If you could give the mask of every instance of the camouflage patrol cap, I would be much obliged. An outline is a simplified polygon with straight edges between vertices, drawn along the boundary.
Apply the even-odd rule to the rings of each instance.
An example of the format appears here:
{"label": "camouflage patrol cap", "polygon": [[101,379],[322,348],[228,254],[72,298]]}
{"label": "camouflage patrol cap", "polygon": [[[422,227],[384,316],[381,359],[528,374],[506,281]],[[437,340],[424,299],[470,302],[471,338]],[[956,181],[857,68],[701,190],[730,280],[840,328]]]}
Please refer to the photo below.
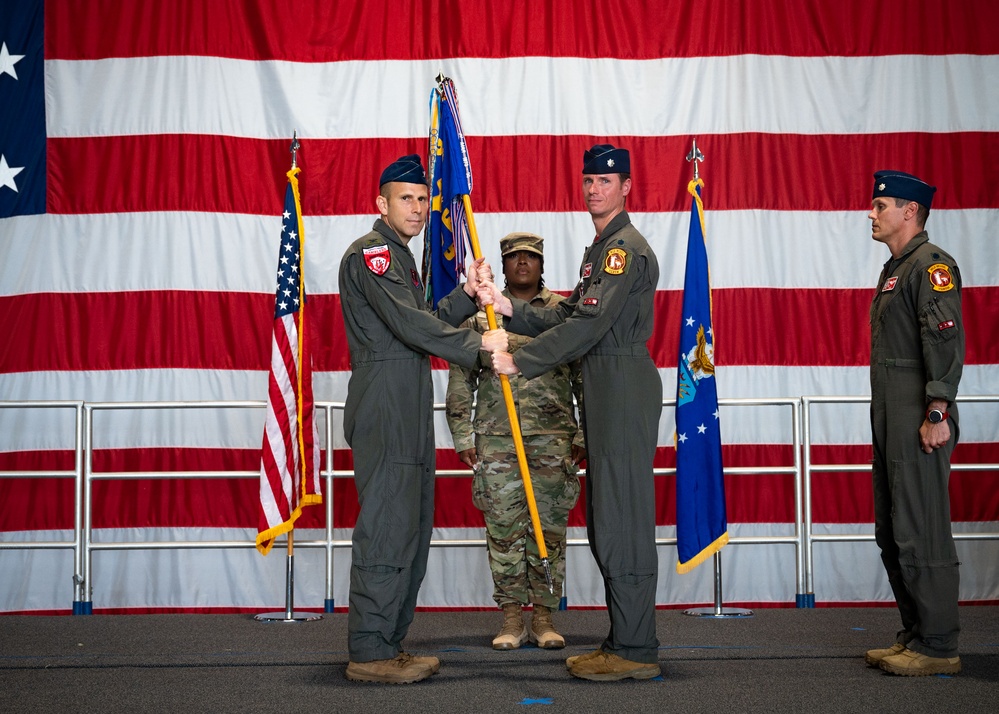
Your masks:
{"label": "camouflage patrol cap", "polygon": [[524,232],[512,232],[500,240],[501,255],[505,256],[511,253],[519,251],[524,251],[531,252],[543,257],[543,238],[535,234]]}

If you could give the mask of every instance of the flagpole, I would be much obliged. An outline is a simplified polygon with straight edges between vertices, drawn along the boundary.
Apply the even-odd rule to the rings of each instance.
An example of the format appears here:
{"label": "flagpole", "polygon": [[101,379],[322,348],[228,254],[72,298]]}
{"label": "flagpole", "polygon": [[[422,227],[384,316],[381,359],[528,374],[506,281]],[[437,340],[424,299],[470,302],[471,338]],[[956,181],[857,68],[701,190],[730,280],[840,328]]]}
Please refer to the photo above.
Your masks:
{"label": "flagpole", "polygon": [[[298,328],[297,408],[297,423],[300,471],[296,476],[301,476],[301,481],[299,494],[304,494],[307,468],[303,429],[302,377],[305,334],[304,269],[304,232],[302,228],[302,217],[300,211],[298,217],[299,224],[298,228],[299,238],[302,242],[299,258],[299,308],[297,312]],[[255,616],[256,620],[266,622],[298,623],[322,619],[322,615],[315,613],[294,612],[294,523],[287,533],[286,579],[285,588],[286,609],[282,612],[261,613]],[[297,166],[297,151],[301,148],[295,129],[290,149],[292,157],[290,170],[287,174],[296,195],[296,204],[299,204],[298,198],[297,177],[299,170]]]}
{"label": "flagpole", "polygon": [[[544,571],[549,592],[554,594],[554,583],[543,532],[523,443],[522,435],[512,393],[512,389],[507,375],[499,375],[509,420],[520,472],[539,554]],[[478,260],[482,255],[469,194],[462,194],[462,200],[468,225],[470,242],[474,259]],[[485,305],[489,329],[494,330],[499,328],[493,305]],[[451,81],[441,73],[436,77],[440,98],[444,101],[444,82]],[[455,114],[458,109],[454,107]]]}
{"label": "flagpole", "polygon": [[[683,611],[685,615],[709,618],[722,618],[726,619],[752,617],[754,614],[752,610],[737,608],[729,608],[723,607],[721,551],[719,547],[713,554],[714,571],[713,575],[714,603],[712,607],[691,608]],[[699,176],[698,164],[706,159],[704,154],[698,149],[695,138],[692,143],[692,148],[685,159],[693,164],[693,178],[688,189],[700,206],[696,188],[704,185]],[[703,221],[703,211],[699,210],[699,219],[701,223],[702,235],[705,235]]]}

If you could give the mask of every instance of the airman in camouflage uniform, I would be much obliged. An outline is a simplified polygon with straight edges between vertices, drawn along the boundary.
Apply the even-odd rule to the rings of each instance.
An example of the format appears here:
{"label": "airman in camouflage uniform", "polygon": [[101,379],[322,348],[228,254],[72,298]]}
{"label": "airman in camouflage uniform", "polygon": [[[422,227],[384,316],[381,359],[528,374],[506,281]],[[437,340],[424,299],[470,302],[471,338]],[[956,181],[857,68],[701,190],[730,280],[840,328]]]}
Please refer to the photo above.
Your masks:
{"label": "airman in camouflage uniform", "polygon": [[[510,382],[552,574],[554,593],[549,591],[533,530],[500,379],[493,373],[489,353],[481,353],[472,370],[452,364],[447,393],[447,418],[458,454],[473,470],[473,502],[484,514],[489,561],[494,584],[494,599],[505,612],[504,628],[493,642],[495,649],[514,649],[530,638],[544,648],[564,647],[564,640],[550,624],[550,613],[559,606],[565,571],[564,555],[568,514],[579,497],[578,463],[584,453],[583,430],[577,424],[572,396],[582,403],[580,362],[560,366],[532,380],[511,376]],[[551,307],[564,299],[545,288],[542,281],[543,238],[529,233],[512,233],[500,241],[508,296],[513,291],[539,307]],[[483,333],[489,328],[484,311],[462,324]],[[509,333],[509,348],[513,353],[533,338]],[[531,631],[523,623],[522,606],[534,605]],[[474,421],[472,417],[473,394],[478,393]]]}

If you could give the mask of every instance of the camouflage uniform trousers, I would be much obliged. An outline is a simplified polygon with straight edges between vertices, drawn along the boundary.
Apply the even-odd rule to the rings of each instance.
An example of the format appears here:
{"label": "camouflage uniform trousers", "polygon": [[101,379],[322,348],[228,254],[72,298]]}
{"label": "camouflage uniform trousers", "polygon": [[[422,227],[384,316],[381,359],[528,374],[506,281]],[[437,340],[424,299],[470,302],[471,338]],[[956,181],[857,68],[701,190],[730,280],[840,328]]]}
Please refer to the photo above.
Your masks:
{"label": "camouflage uniform trousers", "polygon": [[554,593],[549,592],[531,522],[529,509],[511,436],[481,435],[475,436],[479,464],[473,477],[473,503],[484,513],[489,563],[494,583],[494,599],[501,606],[507,603],[538,604],[557,610],[560,602],[565,573],[566,528],[569,512],[578,500],[580,489],[578,470],[571,457],[571,435],[547,434],[522,437],[553,579]]}

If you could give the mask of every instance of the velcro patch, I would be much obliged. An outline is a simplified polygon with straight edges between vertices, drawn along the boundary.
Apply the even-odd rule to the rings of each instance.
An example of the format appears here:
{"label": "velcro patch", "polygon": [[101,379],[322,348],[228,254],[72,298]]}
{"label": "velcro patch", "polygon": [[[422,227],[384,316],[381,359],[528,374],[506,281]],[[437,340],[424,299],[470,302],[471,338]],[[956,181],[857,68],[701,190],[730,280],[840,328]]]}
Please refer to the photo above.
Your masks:
{"label": "velcro patch", "polygon": [[583,299],[583,305],[590,306],[597,306],[599,302],[599,298],[589,297]]}
{"label": "velcro patch", "polygon": [[370,271],[379,276],[384,275],[390,267],[391,257],[390,251],[388,245],[382,245],[366,248],[362,250],[365,263]]}
{"label": "velcro patch", "polygon": [[586,263],[583,267],[582,275],[582,279],[589,278],[592,273],[592,263]]}
{"label": "velcro patch", "polygon": [[954,320],[948,320],[938,324],[938,331],[942,331],[951,328],[955,327],[955,323]]}
{"label": "velcro patch", "polygon": [[606,255],[603,268],[606,273],[612,275],[621,275],[627,270],[628,264],[628,255],[626,251],[620,248],[611,248]]}
{"label": "velcro patch", "polygon": [[882,289],[882,292],[885,292],[893,290],[897,282],[898,278],[897,276],[893,276],[886,281]]}
{"label": "velcro patch", "polygon": [[938,263],[930,266],[927,270],[933,291],[944,292],[949,291],[955,287],[949,268],[946,264]]}

